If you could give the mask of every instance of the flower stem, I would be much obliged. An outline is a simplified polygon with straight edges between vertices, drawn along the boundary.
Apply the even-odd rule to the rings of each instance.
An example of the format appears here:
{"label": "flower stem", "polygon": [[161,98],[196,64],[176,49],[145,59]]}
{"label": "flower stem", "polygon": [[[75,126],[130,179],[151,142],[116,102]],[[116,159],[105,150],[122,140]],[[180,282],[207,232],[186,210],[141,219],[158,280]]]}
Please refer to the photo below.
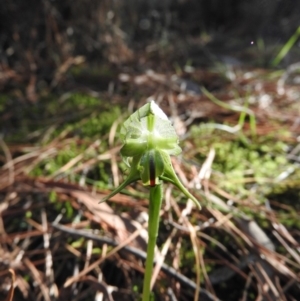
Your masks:
{"label": "flower stem", "polygon": [[159,223],[160,211],[162,200],[163,193],[161,184],[150,187],[149,211],[148,235],[149,237],[147,249],[147,254],[145,274],[143,288],[143,294],[142,301],[150,301],[151,285],[151,281],[153,266],[154,256],[157,236],[158,234]]}

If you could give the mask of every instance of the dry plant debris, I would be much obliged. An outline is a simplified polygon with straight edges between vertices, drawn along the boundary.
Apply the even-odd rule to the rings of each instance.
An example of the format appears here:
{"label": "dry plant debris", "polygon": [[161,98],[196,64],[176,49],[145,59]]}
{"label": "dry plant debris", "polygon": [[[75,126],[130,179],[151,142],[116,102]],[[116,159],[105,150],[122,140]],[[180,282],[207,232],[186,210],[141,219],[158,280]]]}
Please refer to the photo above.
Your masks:
{"label": "dry plant debris", "polygon": [[[264,70],[235,68],[221,74],[214,70],[196,70],[175,75],[150,71],[140,74],[121,72],[115,90],[100,93],[96,96],[116,104],[132,100],[142,103],[153,97],[171,116],[183,140],[182,144],[187,161],[173,159],[175,168],[182,181],[202,202],[204,208],[201,212],[194,210],[190,202],[183,206],[181,194],[174,194],[170,187],[166,187],[165,203],[161,214],[162,221],[153,280],[157,300],[264,300],[295,301],[300,292],[299,173],[299,121],[300,109],[297,103],[300,91],[296,85],[288,84],[284,74],[279,76]],[[1,300],[139,300],[147,239],[147,204],[142,186],[137,185],[112,198],[111,202],[98,204],[111,187],[119,184],[124,170],[119,153],[119,146],[114,146],[118,126],[122,120],[119,113],[111,114],[111,122],[97,135],[87,127],[91,119],[97,127],[96,116],[104,104],[91,101],[95,107],[89,109],[83,105],[91,96],[80,95],[83,114],[74,115],[68,121],[72,126],[66,126],[60,117],[51,123],[51,116],[46,117],[39,130],[22,143],[1,139],[0,204],[0,232]],[[257,166],[240,149],[254,150],[258,157],[253,158],[264,168],[270,168],[271,173],[256,173]],[[236,157],[241,156],[240,166],[246,166],[242,171],[229,165]],[[6,121],[12,118],[8,109],[1,112]],[[8,270],[14,271],[15,277],[9,276]],[[208,95],[202,87],[214,92]],[[276,158],[279,153],[283,154],[277,163]],[[266,162],[259,161],[260,156],[266,158]],[[89,129],[91,137],[84,136]],[[78,108],[75,100],[71,106]],[[63,99],[58,105],[66,104]],[[255,124],[251,124],[251,115]]]}

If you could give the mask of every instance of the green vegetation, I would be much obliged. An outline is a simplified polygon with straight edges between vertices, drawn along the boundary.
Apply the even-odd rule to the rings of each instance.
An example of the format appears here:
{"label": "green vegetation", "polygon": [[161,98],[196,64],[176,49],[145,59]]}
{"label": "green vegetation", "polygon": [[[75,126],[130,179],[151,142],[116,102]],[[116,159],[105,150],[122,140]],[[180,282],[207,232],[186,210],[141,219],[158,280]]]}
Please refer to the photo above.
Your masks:
{"label": "green vegetation", "polygon": [[[199,126],[193,126],[191,129],[191,138],[199,153],[192,154],[199,158],[199,164],[203,161],[210,148],[214,149],[216,153],[212,167],[213,173],[213,177],[220,187],[232,193],[237,194],[241,197],[249,196],[251,185],[255,183],[256,187],[254,192],[260,195],[266,195],[272,192],[274,188],[278,189],[279,184],[281,188],[288,183],[282,183],[275,178],[280,174],[290,168],[294,165],[288,161],[287,156],[288,144],[282,140],[278,140],[278,137],[287,138],[287,132],[270,134],[267,136],[260,136],[245,143],[240,139],[239,135],[235,135],[217,129],[213,129],[213,124],[204,124]],[[300,173],[295,169],[295,180]]]}
{"label": "green vegetation", "polygon": [[291,50],[299,38],[300,36],[300,25],[295,32],[283,46],[279,52],[276,56],[271,63],[271,64],[273,67],[277,67],[284,58]]}
{"label": "green vegetation", "polygon": [[[29,139],[37,142],[41,140],[46,143],[57,137],[62,133],[67,134],[73,137],[75,136],[84,139],[94,139],[99,136],[103,135],[107,135],[113,122],[120,116],[120,108],[117,106],[112,106],[107,102],[85,94],[75,93],[71,94],[67,94],[63,97],[57,98],[54,94],[43,98],[36,104],[26,104],[26,106],[20,106],[14,111],[16,122],[11,125],[11,132],[4,138],[9,142],[25,142]],[[3,95],[0,101],[1,111],[10,110],[12,105],[8,103]],[[1,124],[4,128],[7,125]]]}

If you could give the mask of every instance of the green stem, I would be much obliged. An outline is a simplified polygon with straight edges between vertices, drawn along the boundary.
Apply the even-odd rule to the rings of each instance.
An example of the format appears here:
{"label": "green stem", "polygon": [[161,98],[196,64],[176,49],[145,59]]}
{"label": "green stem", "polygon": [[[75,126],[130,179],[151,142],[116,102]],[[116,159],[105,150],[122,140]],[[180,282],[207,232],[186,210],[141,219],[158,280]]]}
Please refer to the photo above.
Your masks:
{"label": "green stem", "polygon": [[151,285],[151,281],[153,266],[156,241],[158,233],[159,223],[160,211],[162,200],[163,193],[161,184],[150,188],[149,211],[148,234],[149,237],[147,249],[147,254],[145,274],[143,288],[143,294],[142,301],[150,301]]}

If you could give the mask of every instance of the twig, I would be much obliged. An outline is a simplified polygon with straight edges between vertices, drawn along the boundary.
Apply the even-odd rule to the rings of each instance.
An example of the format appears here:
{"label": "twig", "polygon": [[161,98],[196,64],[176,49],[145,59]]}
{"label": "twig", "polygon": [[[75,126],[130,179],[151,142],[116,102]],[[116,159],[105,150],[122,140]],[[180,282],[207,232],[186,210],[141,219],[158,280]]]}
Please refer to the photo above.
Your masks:
{"label": "twig", "polygon": [[[99,236],[84,230],[74,229],[58,224],[52,224],[52,227],[75,237],[82,237],[96,241],[101,244],[107,244],[111,246],[118,247],[118,251],[121,249],[134,255],[141,259],[145,260],[147,256],[145,252],[137,249],[138,248],[131,247],[127,245],[121,245],[116,241],[106,237],[101,237]],[[172,277],[186,286],[196,291],[196,283],[192,281],[185,276],[177,272],[174,268],[170,267],[163,263],[161,268],[163,272]],[[201,288],[199,297],[201,301],[222,301],[214,296],[204,288]],[[65,285],[66,286],[70,285],[70,278]],[[99,259],[96,264],[99,265]],[[95,264],[94,262],[90,267]],[[81,276],[79,272],[79,277]]]}
{"label": "twig", "polygon": [[6,297],[5,301],[12,301],[13,299],[14,291],[15,277],[15,273],[13,269],[9,269],[9,272],[11,276],[11,285],[8,296]]}

